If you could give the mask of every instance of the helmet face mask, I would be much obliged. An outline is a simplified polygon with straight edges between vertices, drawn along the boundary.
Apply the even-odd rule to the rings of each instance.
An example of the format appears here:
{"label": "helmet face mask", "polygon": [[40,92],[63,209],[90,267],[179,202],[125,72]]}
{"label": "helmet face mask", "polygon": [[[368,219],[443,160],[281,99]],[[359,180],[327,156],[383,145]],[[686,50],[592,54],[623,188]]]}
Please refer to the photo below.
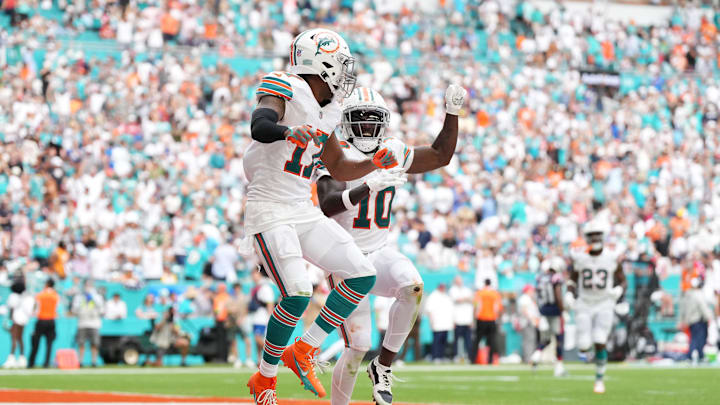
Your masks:
{"label": "helmet face mask", "polygon": [[589,232],[585,234],[589,246],[591,251],[602,251],[604,244],[604,232]]}
{"label": "helmet face mask", "polygon": [[390,114],[388,110],[381,107],[371,106],[359,107],[348,108],[343,111],[342,124],[343,130],[348,140],[360,151],[366,153],[374,152],[378,147],[389,124],[389,118]]}
{"label": "helmet face mask", "polygon": [[333,86],[335,91],[333,91],[334,94],[338,92],[344,98],[348,97],[354,90],[356,86],[356,62],[354,57],[340,53],[337,55],[337,59],[341,66],[341,71],[338,77],[334,82]]}

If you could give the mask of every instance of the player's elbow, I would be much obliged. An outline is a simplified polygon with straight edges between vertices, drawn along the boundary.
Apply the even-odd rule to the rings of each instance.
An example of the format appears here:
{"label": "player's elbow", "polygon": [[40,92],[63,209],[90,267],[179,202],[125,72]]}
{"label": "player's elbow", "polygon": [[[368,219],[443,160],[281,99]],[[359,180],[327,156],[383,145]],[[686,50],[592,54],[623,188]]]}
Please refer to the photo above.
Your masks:
{"label": "player's elbow", "polygon": [[321,210],[325,216],[330,217],[337,214],[337,212],[335,212],[334,213],[332,201],[331,203],[330,198],[327,197],[319,200],[319,205]]}

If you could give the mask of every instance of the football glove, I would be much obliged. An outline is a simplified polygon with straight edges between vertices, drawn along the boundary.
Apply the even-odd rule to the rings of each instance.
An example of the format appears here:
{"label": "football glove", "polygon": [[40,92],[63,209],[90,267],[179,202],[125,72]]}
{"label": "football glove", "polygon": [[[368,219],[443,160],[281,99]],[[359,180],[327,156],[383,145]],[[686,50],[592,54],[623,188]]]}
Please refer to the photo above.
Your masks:
{"label": "football glove", "polygon": [[613,298],[616,302],[622,295],[624,291],[623,287],[621,286],[616,286],[612,288],[611,293],[613,297]]}
{"label": "football glove", "polygon": [[371,192],[377,192],[385,189],[389,187],[396,187],[402,185],[407,181],[407,177],[400,168],[395,168],[395,169],[376,171],[371,174],[365,182],[369,188]]}
{"label": "football glove", "polygon": [[286,140],[302,148],[306,148],[308,144],[312,139],[316,146],[321,146],[317,135],[317,131],[308,125],[302,125],[289,128],[286,135]]}
{"label": "football glove", "polygon": [[391,150],[398,161],[398,165],[402,167],[406,171],[409,167],[402,166],[404,162],[407,165],[409,157],[412,153],[411,148],[401,141],[395,138],[387,138],[382,141],[380,148],[386,147]]}
{"label": "football glove", "polygon": [[394,154],[388,147],[383,147],[375,153],[372,160],[375,166],[381,169],[389,169],[394,167],[398,165],[397,159]]}
{"label": "football glove", "polygon": [[458,114],[464,103],[467,92],[465,89],[460,86],[452,84],[446,89],[445,97],[446,107],[446,114],[454,115],[458,115]]}

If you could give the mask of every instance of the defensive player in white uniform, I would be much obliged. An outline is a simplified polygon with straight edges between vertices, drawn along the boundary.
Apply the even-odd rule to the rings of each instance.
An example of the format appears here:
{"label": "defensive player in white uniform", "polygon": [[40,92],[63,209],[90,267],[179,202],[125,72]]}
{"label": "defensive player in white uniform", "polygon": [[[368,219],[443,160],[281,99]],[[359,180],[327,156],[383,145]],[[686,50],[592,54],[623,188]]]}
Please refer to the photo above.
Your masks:
{"label": "defensive player in white uniform", "polygon": [[[313,29],[299,34],[290,46],[290,72],[274,72],[263,77],[257,91],[257,106],[252,116],[251,127],[252,141],[245,155],[244,168],[249,181],[245,217],[245,233],[253,237],[254,245],[263,266],[280,290],[281,298],[268,323],[264,349],[258,372],[249,379],[248,385],[256,403],[276,404],[276,377],[279,360],[294,371],[306,388],[321,397],[326,394],[313,369],[315,353],[325,337],[342,323],[371,289],[375,281],[375,269],[354,243],[351,236],[334,221],[327,218],[311,201],[311,177],[317,161],[322,158],[328,170],[339,179],[349,180],[364,176],[377,169],[396,166],[397,162],[389,148],[382,148],[370,158],[348,159],[333,133],[341,119],[341,100],[352,93],[355,84],[354,61],[344,40],[337,33],[322,29]],[[304,259],[344,280],[331,292],[321,313],[305,334],[291,346],[285,347],[312,294],[312,288]]]}
{"label": "defensive player in white uniform", "polygon": [[[392,404],[392,375],[390,366],[415,323],[423,292],[423,282],[412,262],[395,249],[386,246],[395,187],[405,182],[405,173],[423,173],[449,164],[455,150],[458,132],[458,113],[463,104],[466,91],[457,85],[450,85],[445,93],[446,113],[443,127],[432,145],[411,148],[393,138],[385,139],[385,132],[389,123],[390,113],[381,95],[370,88],[357,88],[343,103],[342,131],[348,142],[342,144],[354,158],[360,159],[365,156],[371,156],[386,145],[395,151],[400,167],[386,171],[379,171],[354,181],[345,182],[320,167],[317,174],[318,196],[323,213],[334,219],[352,235],[359,248],[366,254],[377,270],[377,281],[370,293],[380,296],[397,298],[390,308],[390,320],[379,356],[371,361],[368,367],[368,373],[373,384],[373,396],[376,404]],[[331,398],[332,405],[349,404],[360,364],[371,343],[371,310],[367,296],[354,313],[347,318],[339,330],[347,346],[333,371]],[[330,277],[331,286],[342,281],[342,275],[335,274]]]}
{"label": "defensive player in white uniform", "polygon": [[[566,300],[574,308],[577,330],[577,337],[578,347],[581,352],[589,352],[593,343],[595,350],[596,376],[594,387],[594,393],[605,393],[605,388],[603,380],[608,356],[605,346],[611,330],[616,302],[622,297],[626,282],[618,252],[604,248],[604,239],[609,231],[609,224],[599,219],[594,219],[584,225],[583,233],[589,246],[588,252],[575,253],[572,258],[571,280],[568,284],[568,294]],[[578,299],[573,303],[575,295]]]}

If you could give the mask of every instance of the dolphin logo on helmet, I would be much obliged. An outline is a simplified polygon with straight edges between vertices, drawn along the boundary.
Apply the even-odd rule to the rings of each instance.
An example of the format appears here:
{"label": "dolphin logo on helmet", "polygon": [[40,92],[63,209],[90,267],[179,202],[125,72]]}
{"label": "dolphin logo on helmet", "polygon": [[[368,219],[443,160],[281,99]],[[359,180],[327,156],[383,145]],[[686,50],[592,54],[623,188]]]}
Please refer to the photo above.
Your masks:
{"label": "dolphin logo on helmet", "polygon": [[355,71],[356,61],[344,39],[340,35],[330,30],[317,28],[302,32],[294,39],[290,47],[289,64],[289,71],[294,74],[307,74],[318,75],[330,88],[333,93],[343,98],[347,97],[354,91],[356,80]]}

